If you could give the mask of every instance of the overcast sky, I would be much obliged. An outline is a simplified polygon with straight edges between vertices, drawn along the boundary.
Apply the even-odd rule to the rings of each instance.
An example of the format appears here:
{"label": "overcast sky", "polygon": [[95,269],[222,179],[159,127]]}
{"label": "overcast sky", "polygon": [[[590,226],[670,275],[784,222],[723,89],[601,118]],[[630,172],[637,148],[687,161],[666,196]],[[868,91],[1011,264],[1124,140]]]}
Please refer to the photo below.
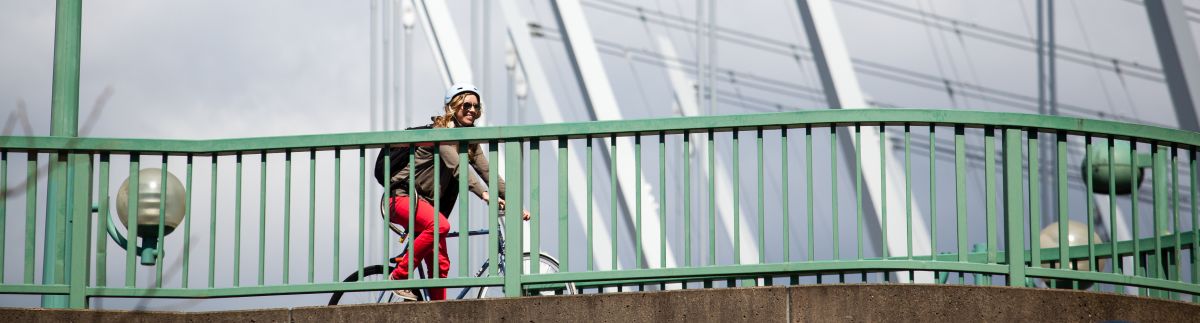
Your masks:
{"label": "overcast sky", "polygon": [[[96,100],[107,87],[112,92],[88,137],[205,139],[373,131],[370,89],[370,1],[134,1],[84,3],[80,105],[80,120],[94,112]],[[1034,52],[1023,49],[1034,36],[1034,1],[836,0],[834,6],[863,89],[872,102],[882,106],[966,109],[1036,113],[1036,69]],[[1057,20],[1062,59],[1059,63],[1059,94],[1063,114],[1175,127],[1177,123],[1159,70],[1160,64],[1144,9],[1137,0],[1059,0]],[[727,39],[717,41],[721,99],[715,114],[735,114],[823,108],[820,89],[794,2],[789,0],[719,1],[717,21]],[[682,0],[585,0],[583,6],[625,119],[677,116],[673,93],[655,36],[668,38],[681,56],[666,59],[690,64],[695,60],[694,2]],[[0,115],[12,121],[22,101],[34,130],[29,134],[17,127],[11,135],[48,135],[54,14],[54,2],[0,0]],[[549,31],[534,40],[556,100],[567,121],[585,121],[588,117],[547,1],[517,0],[522,14]],[[486,81],[475,75],[489,103],[485,120],[492,124],[515,124],[508,102],[503,16],[493,7]],[[429,44],[419,29],[413,33],[413,114],[419,121],[403,120],[405,126],[418,124],[439,110],[443,82],[434,66]],[[469,50],[471,8],[468,1],[448,1],[464,46]],[[1200,41],[1200,0],[1186,0],[1194,40]],[[536,109],[521,110],[521,123],[540,123]],[[239,307],[236,299],[210,303],[198,309]],[[8,252],[9,265],[22,261],[18,252]],[[130,308],[132,302],[114,301],[109,307]],[[308,305],[319,297],[310,297],[287,305]],[[168,308],[181,301],[167,301],[151,307]],[[28,298],[6,298],[16,304],[28,304]],[[23,222],[10,218],[10,231]]]}

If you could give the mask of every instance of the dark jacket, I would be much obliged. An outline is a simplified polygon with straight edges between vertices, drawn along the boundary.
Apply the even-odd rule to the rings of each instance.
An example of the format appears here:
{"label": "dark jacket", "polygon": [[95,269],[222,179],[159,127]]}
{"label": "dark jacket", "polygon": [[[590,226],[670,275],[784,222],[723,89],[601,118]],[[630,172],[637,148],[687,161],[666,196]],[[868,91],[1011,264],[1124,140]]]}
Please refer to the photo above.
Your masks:
{"label": "dark jacket", "polygon": [[[437,147],[430,145],[419,146],[414,150],[415,172],[414,185],[419,197],[433,205],[434,201],[434,167],[440,167],[440,178],[438,198],[441,202],[439,212],[446,216],[453,210],[459,194],[459,181],[456,175],[461,164],[457,143],[442,144]],[[487,189],[490,167],[489,163],[479,144],[469,144],[467,151],[467,156],[469,163],[478,175],[474,177],[468,169],[463,169],[468,176],[468,182],[469,190],[481,199]],[[392,192],[394,196],[404,196],[409,195],[409,186],[410,168],[406,167],[395,173],[391,179],[393,183],[399,183]],[[503,178],[497,184],[500,194],[493,194],[492,198],[504,198],[505,186]],[[434,153],[438,153],[440,157],[440,165],[434,165]]]}

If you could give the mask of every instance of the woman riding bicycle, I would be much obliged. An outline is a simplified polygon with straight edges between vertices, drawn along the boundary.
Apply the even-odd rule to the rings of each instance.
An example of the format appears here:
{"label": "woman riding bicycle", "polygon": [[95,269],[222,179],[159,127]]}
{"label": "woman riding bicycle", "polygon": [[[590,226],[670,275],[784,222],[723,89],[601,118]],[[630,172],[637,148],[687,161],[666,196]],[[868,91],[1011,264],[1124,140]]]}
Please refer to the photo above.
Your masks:
{"label": "woman riding bicycle", "polygon": [[[406,227],[407,231],[416,235],[411,242],[413,246],[413,257],[426,265],[426,272],[432,273],[433,254],[432,249],[436,218],[439,234],[438,243],[441,247],[437,254],[438,278],[445,278],[451,269],[446,246],[446,236],[450,230],[451,225],[445,215],[453,209],[459,193],[458,177],[460,164],[457,144],[442,144],[437,147],[430,145],[421,145],[413,148],[415,176],[408,167],[392,171],[391,182],[400,184],[394,185],[389,206],[392,212],[390,222]],[[473,127],[482,113],[479,90],[474,85],[459,83],[447,88],[444,98],[443,115],[432,117],[432,128]],[[467,150],[468,162],[482,180],[468,174],[469,190],[486,203],[491,199],[486,187],[490,169],[489,163],[479,144],[470,144]],[[394,280],[409,278],[408,265],[411,255],[405,254],[398,259],[396,268],[389,276]],[[410,195],[408,182],[410,176],[414,176],[415,188],[418,199],[413,228],[407,228],[410,214]],[[440,167],[440,210],[434,210],[432,201],[434,197],[434,167]],[[445,288],[429,288],[430,300],[445,300]],[[501,178],[497,184],[499,190],[497,201],[500,208],[504,207],[505,184]],[[396,290],[396,296],[415,301],[415,295],[410,290]],[[434,153],[440,154],[440,164],[434,165]],[[528,210],[522,213],[524,221],[529,219]]]}

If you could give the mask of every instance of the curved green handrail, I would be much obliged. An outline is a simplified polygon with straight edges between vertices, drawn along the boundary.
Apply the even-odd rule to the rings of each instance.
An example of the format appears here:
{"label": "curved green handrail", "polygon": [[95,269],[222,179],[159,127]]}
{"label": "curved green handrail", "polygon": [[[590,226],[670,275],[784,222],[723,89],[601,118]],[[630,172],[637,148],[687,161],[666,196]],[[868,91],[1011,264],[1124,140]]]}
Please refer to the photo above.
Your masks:
{"label": "curved green handrail", "polygon": [[83,138],[44,136],[0,136],[0,147],[12,150],[51,150],[133,152],[224,154],[240,151],[277,151],[302,148],[330,148],[345,146],[371,146],[394,143],[474,141],[539,137],[562,137],[575,138],[589,135],[661,132],[672,134],[688,129],[723,129],[749,127],[803,127],[807,125],[852,124],[929,124],[962,125],[969,127],[1013,127],[1065,132],[1180,145],[1200,146],[1200,133],[1153,126],[1092,119],[1015,113],[952,110],[906,109],[838,109],[758,114],[583,122],[513,126],[309,135],[203,140]]}

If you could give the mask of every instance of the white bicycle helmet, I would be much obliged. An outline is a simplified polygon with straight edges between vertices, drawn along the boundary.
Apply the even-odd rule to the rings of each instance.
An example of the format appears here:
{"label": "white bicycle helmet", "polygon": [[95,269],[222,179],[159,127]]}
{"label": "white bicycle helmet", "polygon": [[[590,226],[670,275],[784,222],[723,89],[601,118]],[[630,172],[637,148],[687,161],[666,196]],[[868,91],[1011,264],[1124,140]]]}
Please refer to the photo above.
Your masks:
{"label": "white bicycle helmet", "polygon": [[482,102],[482,96],[479,91],[477,87],[472,84],[468,83],[455,83],[446,89],[444,99],[444,105],[449,104],[454,97],[460,94],[465,92],[469,92],[475,94]]}

